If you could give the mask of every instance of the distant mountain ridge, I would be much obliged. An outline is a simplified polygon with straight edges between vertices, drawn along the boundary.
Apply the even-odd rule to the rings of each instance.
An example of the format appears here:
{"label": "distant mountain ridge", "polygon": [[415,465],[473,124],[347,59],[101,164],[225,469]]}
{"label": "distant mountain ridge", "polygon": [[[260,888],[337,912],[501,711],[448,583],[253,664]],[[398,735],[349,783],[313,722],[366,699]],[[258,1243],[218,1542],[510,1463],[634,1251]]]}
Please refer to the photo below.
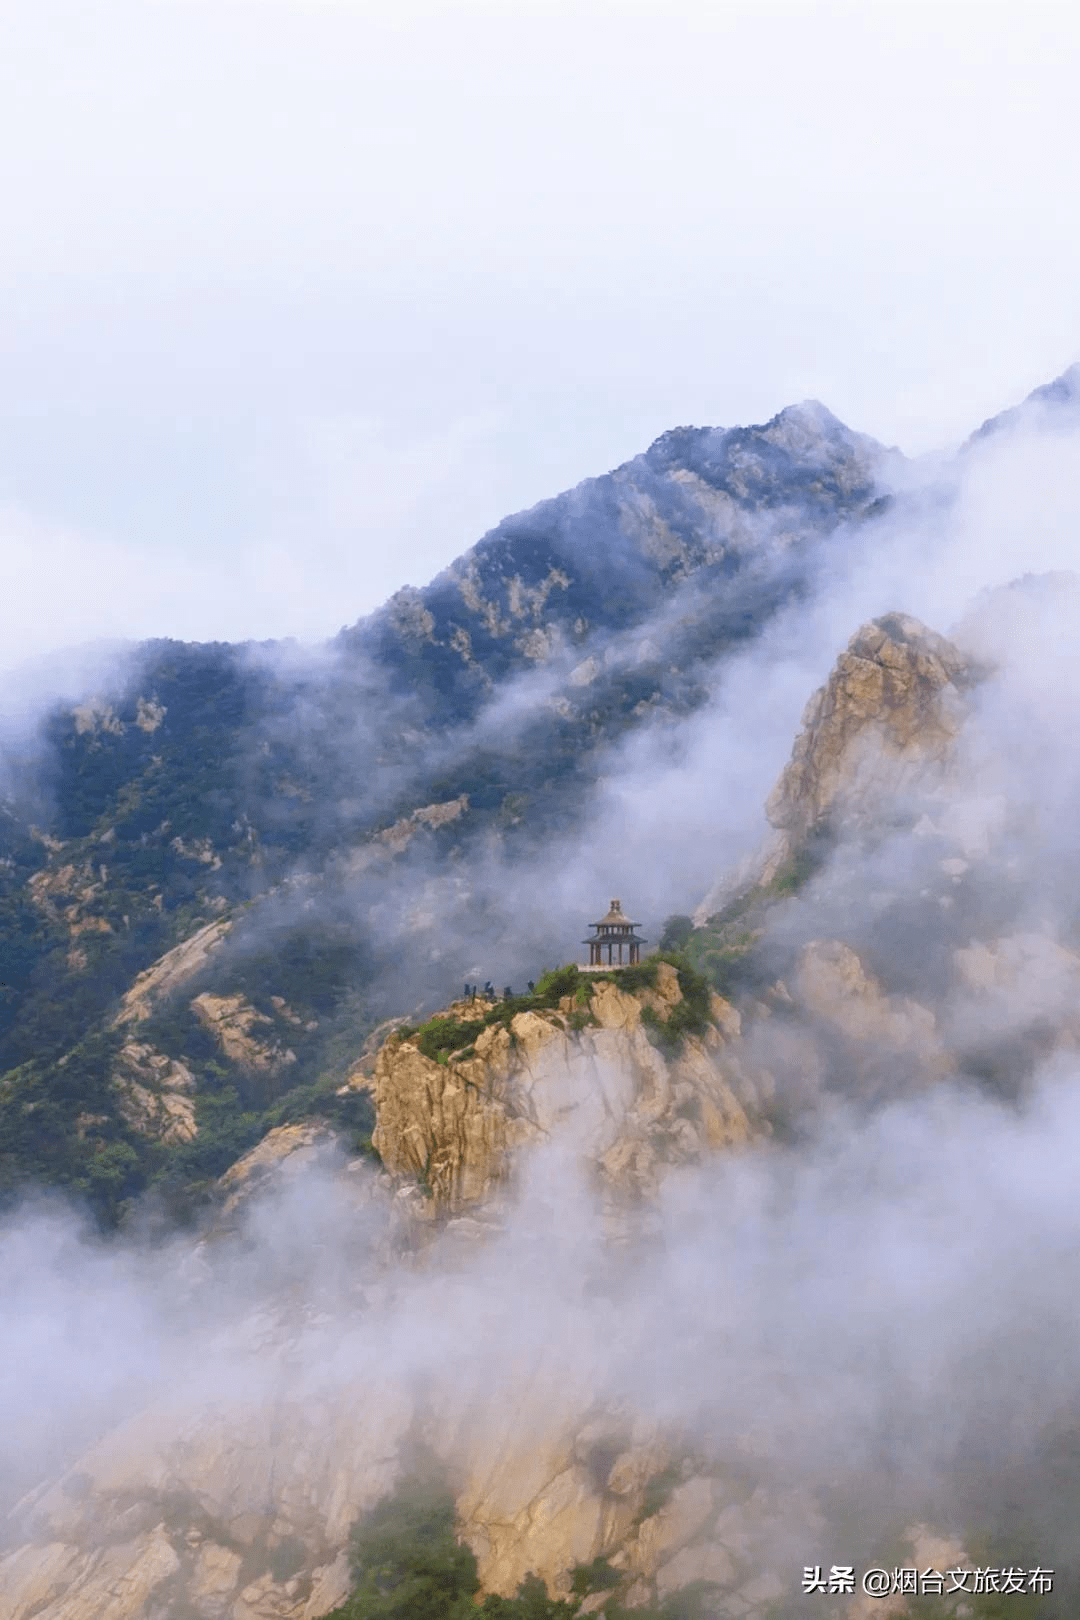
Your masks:
{"label": "distant mountain ridge", "polygon": [[425,588],[401,590],[385,607],[341,636],[344,646],[362,650],[392,668],[439,707],[472,712],[500,679],[587,649],[594,636],[628,631],[655,613],[661,600],[693,577],[703,589],[719,587],[771,561],[776,578],[799,583],[800,545],[867,511],[881,492],[876,481],[889,454],[873,441],[847,429],[814,402],[789,408],[762,427],[723,429],[677,428],[659,437],[647,451],[611,472],[506,519]]}
{"label": "distant mountain ridge", "polygon": [[1002,431],[1035,424],[1037,418],[1044,422],[1064,422],[1080,415],[1080,360],[1052,381],[1036,388],[1018,405],[1007,409],[986,420],[970,438],[968,445],[982,440]]}

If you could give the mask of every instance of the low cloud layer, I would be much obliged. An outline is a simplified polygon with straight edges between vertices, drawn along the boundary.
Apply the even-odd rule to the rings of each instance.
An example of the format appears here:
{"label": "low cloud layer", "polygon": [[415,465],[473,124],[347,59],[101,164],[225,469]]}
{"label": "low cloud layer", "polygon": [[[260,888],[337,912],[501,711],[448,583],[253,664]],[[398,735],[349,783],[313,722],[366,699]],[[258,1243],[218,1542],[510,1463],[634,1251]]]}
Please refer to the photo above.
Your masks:
{"label": "low cloud layer", "polygon": [[[384,1269],[391,1203],[373,1187],[358,1215],[353,1173],[313,1168],[248,1209],[238,1232],[201,1247],[103,1249],[58,1211],[26,1212],[4,1232],[3,1414],[10,1441],[4,1483],[9,1494],[79,1461],[100,1490],[121,1488],[114,1455],[136,1481],[169,1478],[197,1492],[200,1479],[185,1474],[235,1430],[246,1452],[236,1491],[257,1494],[269,1468],[288,1478],[299,1464],[276,1450],[275,1434],[310,1450],[318,1510],[322,1457],[342,1469],[328,1415],[358,1404],[390,1456],[418,1412],[433,1436],[460,1448],[447,1462],[468,1471],[469,1457],[521,1447],[534,1423],[538,1443],[604,1409],[686,1443],[712,1469],[746,1474],[794,1501],[801,1487],[848,1504],[847,1549],[821,1541],[842,1528],[790,1513],[773,1524],[773,1556],[790,1580],[797,1565],[846,1552],[922,1518],[953,1534],[999,1520],[1017,1480],[1080,1422],[1080,1368],[1071,1328],[1080,1239],[1074,1194],[1080,1133],[1075,1063],[1052,1064],[1020,1112],[953,1087],[864,1117],[833,1108],[798,1149],[753,1149],[671,1177],[643,1249],[609,1249],[580,1169],[558,1141],[523,1161],[521,1193],[501,1235],[473,1252],[432,1250],[418,1267]],[[1024,1512],[1044,1532],[1043,1561],[1066,1556],[1053,1500],[1032,1499]],[[98,1452],[93,1445],[119,1421],[136,1426]],[[354,1412],[342,1444],[354,1445],[366,1422]],[[14,1522],[33,1523],[28,1504]]]}

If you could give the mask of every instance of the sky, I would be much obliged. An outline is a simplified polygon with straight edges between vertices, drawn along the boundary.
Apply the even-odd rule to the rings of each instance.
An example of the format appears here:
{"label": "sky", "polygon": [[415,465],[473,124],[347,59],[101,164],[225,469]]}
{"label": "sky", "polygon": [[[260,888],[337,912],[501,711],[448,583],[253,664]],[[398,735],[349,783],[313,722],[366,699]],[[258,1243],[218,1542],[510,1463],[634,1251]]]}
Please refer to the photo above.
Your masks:
{"label": "sky", "polygon": [[1080,17],[1069,5],[669,3],[367,3],[363,0],[106,0],[92,8],[49,0],[7,0],[0,23],[0,570],[0,668],[105,637],[321,638],[370,611],[402,584],[423,584],[502,517],[623,462],[672,425],[757,423],[797,399],[818,397],[850,425],[915,455],[947,447],[1080,357],[1080,192],[1073,182]]}

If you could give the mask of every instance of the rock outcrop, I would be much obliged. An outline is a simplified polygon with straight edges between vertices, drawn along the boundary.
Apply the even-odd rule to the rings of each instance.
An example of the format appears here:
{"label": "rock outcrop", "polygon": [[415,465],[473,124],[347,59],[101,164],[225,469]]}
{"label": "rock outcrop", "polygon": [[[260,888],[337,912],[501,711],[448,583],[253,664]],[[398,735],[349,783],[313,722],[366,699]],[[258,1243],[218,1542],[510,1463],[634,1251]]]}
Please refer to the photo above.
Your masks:
{"label": "rock outcrop", "polygon": [[[202,1025],[212,1036],[225,1058],[243,1068],[274,1072],[296,1062],[295,1053],[284,1044],[277,1030],[275,1019],[258,1011],[243,994],[219,995],[203,992],[192,999],[191,1008]],[[291,1020],[278,1009],[278,1016],[288,1024]]]}
{"label": "rock outcrop", "polygon": [[184,1064],[156,1051],[147,1043],[128,1039],[120,1049],[114,1070],[113,1085],[117,1094],[121,1116],[139,1133],[169,1143],[191,1141],[197,1134],[194,1100],[195,1081],[190,1069]]}
{"label": "rock outcrop", "polygon": [[849,830],[861,820],[880,820],[887,805],[892,816],[910,800],[934,790],[952,759],[966,709],[964,693],[981,671],[958,647],[910,617],[896,612],[862,626],[838,660],[831,677],[808,703],[790,759],[766,804],[768,819],[779,835],[769,853],[762,879],[766,883],[817,834]]}
{"label": "rock outcrop", "polygon": [[[134,1620],[195,1614],[202,1620],[317,1620],[344,1598],[350,1585],[345,1546],[351,1521],[394,1487],[419,1411],[391,1376],[367,1391],[304,1402],[266,1397],[267,1357],[251,1362],[251,1400],[231,1399],[227,1413],[202,1414],[166,1403],[106,1437],[61,1482],[22,1505],[23,1522],[34,1536],[0,1557],[5,1620]],[[718,1581],[732,1599],[731,1613],[754,1617],[785,1588],[770,1555],[779,1524],[815,1523],[812,1508],[794,1494],[743,1486],[689,1458],[677,1462],[654,1431],[574,1412],[556,1378],[540,1376],[496,1392],[481,1423],[450,1377],[436,1394],[441,1420],[431,1437],[452,1452],[457,1477],[460,1532],[476,1554],[485,1589],[511,1595],[531,1569],[555,1592],[569,1593],[568,1570],[602,1556],[618,1571],[632,1601],[642,1602],[699,1579]]]}
{"label": "rock outcrop", "polygon": [[232,1216],[255,1196],[283,1178],[301,1174],[322,1157],[334,1154],[338,1139],[331,1129],[319,1122],[288,1124],[271,1130],[255,1147],[245,1154],[220,1178],[220,1190],[224,1194],[223,1215]]}
{"label": "rock outcrop", "polygon": [[954,1072],[955,1064],[933,1010],[910,996],[888,995],[851,946],[839,940],[814,940],[800,950],[792,986],[794,1002],[800,1013],[799,1038],[806,1052],[806,1065],[814,1055],[821,1064],[827,1055],[834,1087],[844,1075],[863,1098],[877,1091],[899,1091],[934,1084]]}
{"label": "rock outcrop", "polygon": [[231,919],[220,918],[204,925],[164,955],[148,969],[139,975],[123,997],[114,1021],[116,1026],[144,1021],[164,1001],[181,990],[201,973],[210,959],[222,946],[232,927]]}
{"label": "rock outcrop", "polygon": [[[748,1141],[753,1131],[745,1110],[726,1082],[718,1055],[737,1019],[732,1008],[715,996],[712,1019],[700,1035],[684,1039],[679,1050],[665,1057],[650,1040],[643,1017],[648,1011],[661,1027],[683,998],[675,968],[657,963],[655,986],[627,993],[612,979],[583,980],[581,998],[565,996],[557,1009],[520,1011],[507,1022],[483,1027],[471,1045],[441,1061],[424,1055],[418,1039],[390,1037],[379,1054],[371,1087],[379,1119],[373,1140],[385,1166],[393,1175],[422,1183],[436,1212],[457,1213],[486,1204],[507,1189],[518,1150],[557,1136],[594,1165],[608,1186],[632,1197],[652,1189],[661,1165],[697,1159],[705,1150]],[[472,1004],[459,1002],[443,1016],[476,1016]]]}

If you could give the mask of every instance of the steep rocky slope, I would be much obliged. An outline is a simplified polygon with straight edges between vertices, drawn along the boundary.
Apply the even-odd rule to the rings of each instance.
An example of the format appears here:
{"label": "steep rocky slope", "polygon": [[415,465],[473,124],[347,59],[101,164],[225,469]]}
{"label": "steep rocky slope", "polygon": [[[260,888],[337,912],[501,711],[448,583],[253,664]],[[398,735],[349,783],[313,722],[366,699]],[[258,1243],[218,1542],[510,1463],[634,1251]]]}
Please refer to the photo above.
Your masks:
{"label": "steep rocky slope", "polygon": [[966,708],[962,694],[976,682],[981,671],[960,649],[907,615],[890,614],[858,629],[824,687],[809,701],[791,759],[767,803],[768,820],[782,835],[763,876],[766,882],[812,838],[849,836],[860,817],[880,826],[883,807],[889,804],[892,816],[903,815],[913,801],[941,786],[943,770],[952,762]]}

